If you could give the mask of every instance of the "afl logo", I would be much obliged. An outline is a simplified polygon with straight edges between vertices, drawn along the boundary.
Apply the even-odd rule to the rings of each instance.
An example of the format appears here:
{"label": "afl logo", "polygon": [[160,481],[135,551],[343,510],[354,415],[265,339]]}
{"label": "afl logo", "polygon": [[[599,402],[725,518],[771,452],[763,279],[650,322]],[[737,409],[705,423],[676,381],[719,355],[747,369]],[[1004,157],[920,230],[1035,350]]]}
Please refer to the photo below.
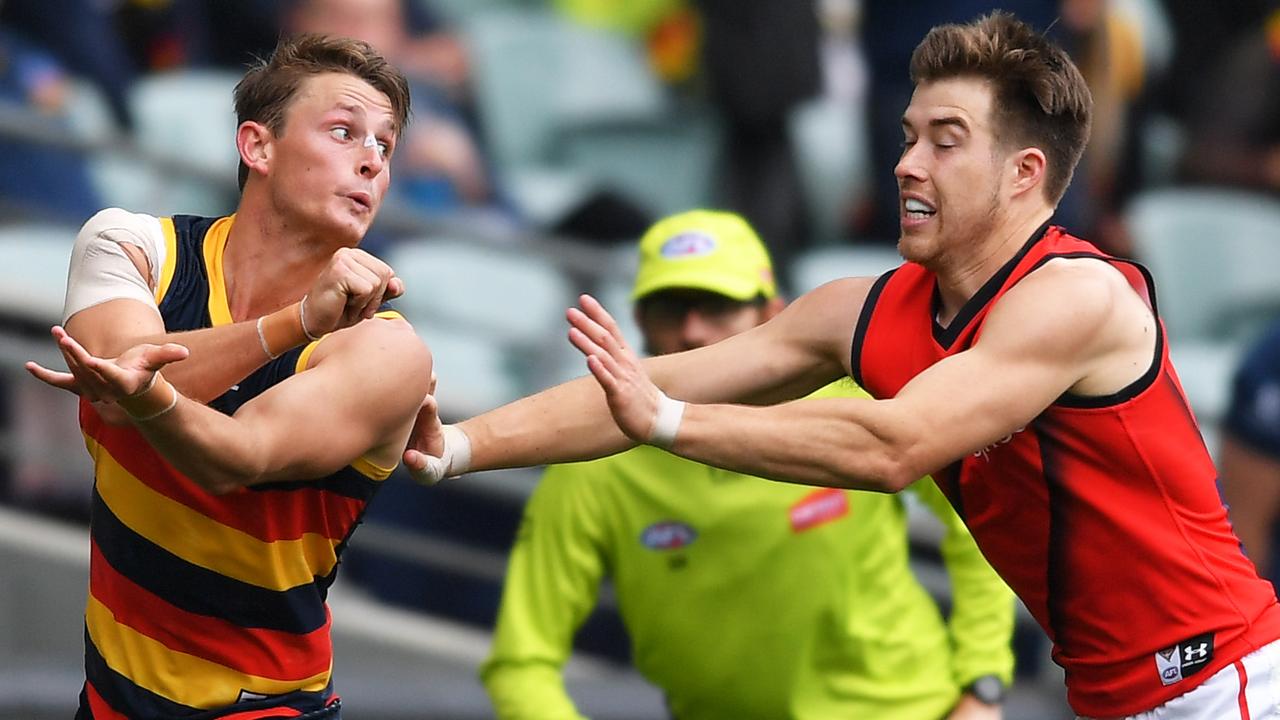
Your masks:
{"label": "afl logo", "polygon": [[650,525],[642,531],[640,538],[643,545],[652,550],[676,550],[689,545],[697,538],[697,532],[689,525],[675,521],[663,521]]}
{"label": "afl logo", "polygon": [[660,249],[661,256],[670,259],[696,257],[709,254],[715,250],[717,244],[715,239],[710,235],[699,232],[686,232],[674,236],[666,241]]}

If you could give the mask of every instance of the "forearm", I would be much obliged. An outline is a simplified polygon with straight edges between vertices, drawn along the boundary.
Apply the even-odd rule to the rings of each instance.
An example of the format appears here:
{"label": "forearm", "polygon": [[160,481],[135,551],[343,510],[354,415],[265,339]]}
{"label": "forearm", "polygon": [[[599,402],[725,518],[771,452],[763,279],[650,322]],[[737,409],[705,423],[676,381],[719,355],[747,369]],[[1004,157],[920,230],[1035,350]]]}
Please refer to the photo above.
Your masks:
{"label": "forearm", "polygon": [[188,332],[162,334],[136,341],[157,344],[169,342],[185,345],[190,351],[189,358],[165,367],[164,375],[184,396],[201,403],[206,403],[218,397],[261,367],[270,359],[264,350],[258,335],[256,320],[237,323]]}
{"label": "forearm", "polygon": [[[210,492],[219,494],[269,479],[268,464],[259,433],[230,417],[179,394],[171,410],[154,409],[157,405],[139,411],[136,401],[122,400],[121,405],[135,420],[135,425],[151,445],[178,471]],[[157,384],[164,383],[164,378],[157,378]],[[149,392],[159,392],[160,387]]]}
{"label": "forearm", "polygon": [[902,436],[870,413],[877,401],[850,399],[812,399],[765,407],[687,404],[672,452],[695,461],[747,474],[803,484],[891,492],[903,489],[922,474],[911,470],[894,438]]}
{"label": "forearm", "polygon": [[475,471],[579,461],[606,456],[630,448],[635,444],[618,429],[610,413],[603,393],[593,379],[584,376],[460,423],[472,444],[470,470]]}
{"label": "forearm", "polygon": [[[257,319],[186,332],[165,333],[159,318],[126,302],[109,307],[92,308],[74,316],[67,322],[67,331],[92,354],[101,357],[116,357],[135,345],[175,343],[185,346],[190,352],[187,358],[166,367],[164,375],[184,396],[204,404],[216,398],[261,367],[270,359],[259,332]],[[276,355],[307,341],[303,332],[284,332],[273,336],[272,351]],[[296,303],[279,312],[280,318],[289,320],[296,311]]]}

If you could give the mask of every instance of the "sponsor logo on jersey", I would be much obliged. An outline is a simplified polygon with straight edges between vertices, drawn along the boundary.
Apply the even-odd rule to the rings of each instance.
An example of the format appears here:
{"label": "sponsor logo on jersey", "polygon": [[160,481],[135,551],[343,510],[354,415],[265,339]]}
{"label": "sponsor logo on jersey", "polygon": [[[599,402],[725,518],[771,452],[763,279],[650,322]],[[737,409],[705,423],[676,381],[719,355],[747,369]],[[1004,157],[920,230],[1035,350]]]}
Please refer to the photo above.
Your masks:
{"label": "sponsor logo on jersey", "polygon": [[716,240],[711,235],[700,232],[686,232],[674,236],[666,241],[660,249],[661,256],[665,258],[684,258],[701,256],[709,254],[714,251],[717,245]]}
{"label": "sponsor logo on jersey", "polygon": [[848,498],[844,491],[833,488],[825,488],[809,493],[789,508],[789,517],[793,532],[801,532],[838,519],[849,513]]}
{"label": "sponsor logo on jersey", "polygon": [[649,549],[662,551],[679,549],[689,545],[698,537],[695,529],[687,524],[676,521],[661,521],[650,525],[643,530],[640,536],[641,543]]}
{"label": "sponsor logo on jersey", "polygon": [[1214,637],[1212,633],[1205,633],[1183,641],[1173,646],[1157,651],[1155,655],[1157,670],[1163,685],[1171,685],[1197,673],[1209,664],[1213,657]]}
{"label": "sponsor logo on jersey", "polygon": [[1025,427],[1022,427],[980,450],[973,453],[974,458],[981,458],[990,461],[989,455],[995,450],[1000,447],[1009,444],[1017,435],[1025,430]]}

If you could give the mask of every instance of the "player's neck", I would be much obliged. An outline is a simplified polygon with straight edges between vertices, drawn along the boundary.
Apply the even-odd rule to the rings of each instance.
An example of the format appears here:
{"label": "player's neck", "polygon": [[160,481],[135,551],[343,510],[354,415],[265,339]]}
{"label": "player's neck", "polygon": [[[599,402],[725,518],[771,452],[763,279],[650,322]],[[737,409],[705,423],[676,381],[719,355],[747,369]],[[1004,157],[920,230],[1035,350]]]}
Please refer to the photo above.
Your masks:
{"label": "player's neck", "polygon": [[1012,211],[988,233],[968,247],[959,248],[935,269],[942,302],[938,321],[944,325],[981,289],[983,285],[1017,254],[1036,231],[1052,216],[1053,208],[1038,204]]}
{"label": "player's neck", "polygon": [[222,260],[229,308],[233,319],[238,321],[261,316],[301,299],[331,256],[331,249],[322,248],[303,234],[290,230],[277,214],[261,211],[251,203],[242,203],[229,233]]}

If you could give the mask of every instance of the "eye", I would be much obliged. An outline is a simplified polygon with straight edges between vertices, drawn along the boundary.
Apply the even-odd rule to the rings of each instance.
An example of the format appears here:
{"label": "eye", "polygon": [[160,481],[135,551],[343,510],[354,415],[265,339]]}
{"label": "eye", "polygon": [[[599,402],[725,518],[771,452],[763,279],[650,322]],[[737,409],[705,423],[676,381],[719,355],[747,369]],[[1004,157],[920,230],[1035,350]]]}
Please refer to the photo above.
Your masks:
{"label": "eye", "polygon": [[384,141],[379,141],[378,144],[379,154],[384,158],[388,157],[391,153],[392,148],[390,144]]}
{"label": "eye", "polygon": [[329,131],[331,136],[338,140],[345,141],[350,140],[351,136],[350,130],[346,127],[342,126],[336,126]]}

